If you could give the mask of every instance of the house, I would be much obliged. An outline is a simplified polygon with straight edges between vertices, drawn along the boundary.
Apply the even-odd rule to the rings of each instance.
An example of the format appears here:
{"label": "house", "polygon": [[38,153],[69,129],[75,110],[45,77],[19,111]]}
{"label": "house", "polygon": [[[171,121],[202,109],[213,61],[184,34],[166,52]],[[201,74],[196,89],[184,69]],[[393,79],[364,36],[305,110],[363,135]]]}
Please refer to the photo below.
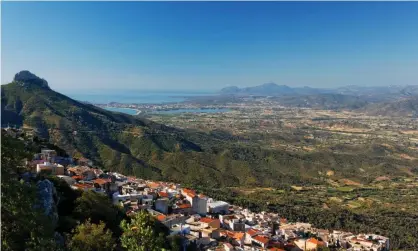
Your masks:
{"label": "house", "polygon": [[201,230],[202,236],[203,237],[208,237],[214,239],[219,239],[221,235],[221,232],[219,228],[215,228],[209,227],[210,228],[205,228]]}
{"label": "house", "polygon": [[234,245],[240,246],[244,245],[244,240],[245,234],[244,232],[226,231],[226,236],[230,238],[228,239],[231,239]]}
{"label": "house", "polygon": [[257,235],[253,237],[252,238],[252,243],[256,245],[263,247],[261,248],[266,248],[269,242],[269,238],[266,236],[261,235]]}
{"label": "house", "polygon": [[207,200],[206,196],[202,195],[203,194],[197,195],[197,194],[194,190],[183,188],[181,191],[182,195],[189,201],[192,206],[192,211],[201,215],[204,216],[207,214]]}
{"label": "house", "polygon": [[188,215],[192,214],[192,208],[190,204],[182,203],[184,204],[176,204],[173,208],[173,213],[184,214],[184,215]]}
{"label": "house", "polygon": [[306,251],[317,250],[317,248],[326,246],[325,242],[319,241],[318,239],[312,238],[306,239],[308,240],[302,239],[297,240],[293,243],[296,245],[301,249]]}
{"label": "house", "polygon": [[67,169],[69,174],[69,176],[82,176],[83,178],[83,180],[88,180],[86,181],[92,180],[96,178],[96,176],[93,170],[86,166],[77,166],[75,167],[71,167]]}
{"label": "house", "polygon": [[169,200],[166,198],[160,198],[155,201],[155,210],[164,214],[167,214],[168,212],[168,208]]}
{"label": "house", "polygon": [[64,166],[55,164],[51,164],[50,162],[44,162],[44,163],[36,165],[36,173],[41,173],[45,172],[54,175],[64,175]]}
{"label": "house", "polygon": [[229,228],[234,231],[240,231],[244,232],[245,230],[245,223],[241,221],[238,219],[231,219],[233,220],[229,220]]}
{"label": "house", "polygon": [[184,225],[186,222],[187,216],[180,215],[174,214],[176,215],[168,215],[167,217],[162,223],[169,228],[171,228],[175,225]]}
{"label": "house", "polygon": [[259,234],[261,234],[261,232],[255,229],[252,228],[246,231],[245,236],[244,240],[245,244],[251,244],[252,242],[252,238]]}
{"label": "house", "polygon": [[229,205],[227,202],[221,201],[215,201],[211,200],[207,202],[207,212],[214,214],[228,214],[229,210]]}
{"label": "house", "polygon": [[220,228],[220,221],[219,219],[215,219],[204,217],[205,218],[201,218],[199,222],[201,223],[204,228],[209,227],[216,228]]}
{"label": "house", "polygon": [[200,215],[205,216],[207,213],[207,199],[205,196],[201,195],[197,195],[195,194],[191,199],[190,204],[191,202],[192,207],[192,211]]}
{"label": "house", "polygon": [[94,184],[86,183],[76,183],[72,185],[71,188],[75,190],[92,191],[96,191],[96,190],[93,185]]}
{"label": "house", "polygon": [[94,187],[97,189],[102,189],[104,191],[108,192],[109,190],[110,180],[108,179],[102,179],[101,178],[93,180]]}
{"label": "house", "polygon": [[160,191],[159,193],[158,191],[158,196],[161,197],[169,198],[169,194],[166,192]]}

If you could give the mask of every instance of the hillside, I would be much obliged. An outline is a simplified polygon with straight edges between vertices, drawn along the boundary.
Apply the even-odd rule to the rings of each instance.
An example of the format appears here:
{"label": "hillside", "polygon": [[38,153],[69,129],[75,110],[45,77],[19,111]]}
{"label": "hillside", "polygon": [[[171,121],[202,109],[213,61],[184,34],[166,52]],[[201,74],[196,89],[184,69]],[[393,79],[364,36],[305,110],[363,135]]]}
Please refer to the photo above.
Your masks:
{"label": "hillside", "polygon": [[397,117],[401,116],[405,116],[418,117],[418,96],[413,96],[405,98],[400,100],[396,100],[391,102],[380,103],[367,106],[364,109],[365,112],[371,115],[393,116]]}
{"label": "hillside", "polygon": [[12,83],[2,86],[1,107],[3,126],[9,124],[33,128],[43,137],[58,145],[75,156],[84,156],[91,159],[99,165],[116,170],[128,168],[138,174],[153,177],[161,177],[161,171],[144,162],[144,158],[154,150],[159,153],[173,151],[177,148],[182,151],[201,151],[200,147],[180,136],[181,132],[173,128],[166,127],[149,121],[120,113],[110,112],[95,106],[78,102],[50,89],[45,81],[27,73],[18,73]]}
{"label": "hillside", "polygon": [[[261,148],[256,140],[250,141],[224,133],[206,132],[190,130],[182,130],[166,126],[138,117],[107,111],[92,105],[78,102],[52,90],[45,81],[33,77],[29,78],[18,78],[10,84],[2,86],[1,108],[3,125],[16,124],[36,129],[40,135],[75,157],[83,156],[92,159],[95,164],[106,169],[153,179],[161,179],[179,181],[183,183],[207,184],[207,186],[255,185],[262,186],[277,186],[281,184],[304,183],[324,183],[318,173],[331,169],[338,170],[336,177],[353,178],[360,181],[366,181],[383,174],[399,175],[398,166],[411,166],[411,161],[395,159],[391,157],[368,154],[366,145],[364,151],[346,152],[342,154],[329,151],[306,153],[299,153]],[[361,165],[373,172],[358,173],[354,171]]]}
{"label": "hillside", "polygon": [[336,94],[314,94],[312,95],[286,96],[284,97],[274,97],[273,99],[277,100],[281,105],[288,107],[302,107],[320,109],[355,109],[366,106],[368,103],[367,99],[361,97],[348,95]]}

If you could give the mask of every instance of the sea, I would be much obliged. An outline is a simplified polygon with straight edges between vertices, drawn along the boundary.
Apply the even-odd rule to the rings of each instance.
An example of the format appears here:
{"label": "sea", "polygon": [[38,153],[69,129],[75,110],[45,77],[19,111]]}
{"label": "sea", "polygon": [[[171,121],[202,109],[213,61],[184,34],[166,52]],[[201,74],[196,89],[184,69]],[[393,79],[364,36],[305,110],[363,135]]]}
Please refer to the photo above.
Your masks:
{"label": "sea", "polygon": [[132,103],[145,104],[158,104],[174,102],[179,102],[184,101],[186,97],[201,96],[215,95],[215,92],[201,91],[202,92],[194,91],[154,91],[132,90],[85,90],[81,91],[72,91],[62,92],[63,94],[68,96],[73,99],[80,101],[87,102],[95,104],[107,104],[113,102],[123,103],[128,104]]}
{"label": "sea", "polygon": [[[132,90],[85,90],[81,91],[63,91],[62,93],[73,99],[94,104],[107,104],[114,102],[128,104],[136,103],[139,104],[160,104],[184,101],[188,97],[216,95],[214,92],[204,91],[154,91]],[[195,112],[205,112],[209,113],[216,112],[223,112],[216,109],[181,109],[179,110],[171,110],[161,112],[167,114],[172,113]],[[111,107],[104,108],[111,111],[126,113],[126,114],[135,115],[138,111],[134,109]]]}

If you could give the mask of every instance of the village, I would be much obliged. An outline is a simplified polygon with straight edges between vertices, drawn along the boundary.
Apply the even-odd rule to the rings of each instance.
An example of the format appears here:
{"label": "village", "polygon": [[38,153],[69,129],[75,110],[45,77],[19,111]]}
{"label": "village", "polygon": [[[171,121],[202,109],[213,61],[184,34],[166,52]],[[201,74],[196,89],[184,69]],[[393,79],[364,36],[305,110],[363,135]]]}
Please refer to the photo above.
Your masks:
{"label": "village", "polygon": [[272,212],[252,212],[248,209],[232,205],[224,201],[218,201],[179,184],[169,182],[145,180],[112,172],[106,172],[93,166],[93,162],[85,158],[73,159],[69,157],[58,156],[55,150],[44,149],[39,153],[34,155],[32,161],[26,161],[26,165],[30,168],[33,174],[44,174],[56,176],[66,181],[72,189],[97,192],[108,196],[115,205],[120,205],[125,211],[127,215],[135,214],[138,210],[146,210],[170,230],[170,235],[179,235],[183,237],[183,246],[196,245],[201,250],[224,251],[237,250],[265,250],[284,251],[321,250],[328,247],[334,247],[340,250],[359,251],[377,251],[390,250],[389,238],[373,234],[356,234],[337,230],[317,229],[313,224],[298,222],[288,222],[286,218]]}

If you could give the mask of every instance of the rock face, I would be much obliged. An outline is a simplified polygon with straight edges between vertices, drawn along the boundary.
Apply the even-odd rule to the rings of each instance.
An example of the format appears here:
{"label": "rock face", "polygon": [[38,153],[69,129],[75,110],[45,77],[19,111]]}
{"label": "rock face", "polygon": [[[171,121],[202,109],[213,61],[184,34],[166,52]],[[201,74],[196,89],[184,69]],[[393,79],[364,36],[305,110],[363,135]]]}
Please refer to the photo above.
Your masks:
{"label": "rock face", "polygon": [[45,180],[39,181],[37,184],[39,200],[40,200],[40,207],[44,209],[44,211],[45,215],[49,216],[54,223],[58,222],[58,218],[57,207],[56,206],[58,202],[58,198],[56,190],[52,182],[46,179]]}
{"label": "rock face", "polygon": [[14,81],[17,82],[21,82],[25,84],[34,84],[44,88],[49,88],[48,83],[45,79],[40,78],[34,74],[29,71],[25,70],[23,71],[18,72],[20,73],[15,74]]}

